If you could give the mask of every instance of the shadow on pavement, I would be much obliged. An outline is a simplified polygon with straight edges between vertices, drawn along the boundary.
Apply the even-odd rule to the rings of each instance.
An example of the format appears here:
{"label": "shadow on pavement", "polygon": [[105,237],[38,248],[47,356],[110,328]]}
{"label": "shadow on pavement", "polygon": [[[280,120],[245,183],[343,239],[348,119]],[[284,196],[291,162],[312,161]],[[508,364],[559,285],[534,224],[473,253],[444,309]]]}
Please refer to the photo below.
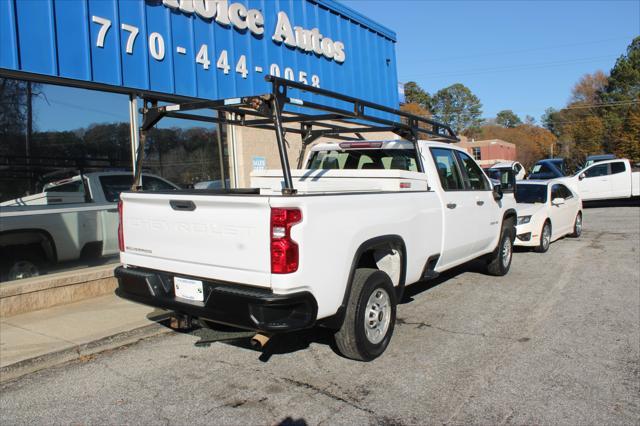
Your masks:
{"label": "shadow on pavement", "polygon": [[[255,334],[255,332],[214,323],[208,321],[198,320],[191,329],[174,330],[179,333],[192,335],[200,339],[193,344],[198,347],[209,347],[214,344],[221,343],[253,351],[259,353],[259,361],[268,362],[272,356],[291,353],[307,349],[312,343],[329,346],[336,354],[340,355],[335,345],[333,337],[334,330],[318,326],[309,329],[273,335],[269,341],[263,349],[255,347],[251,344],[251,339]],[[415,297],[463,273],[484,273],[485,263],[481,260],[476,260],[445,272],[435,279],[417,282],[406,287],[402,299],[397,305],[411,304]],[[159,323],[170,328],[170,322],[166,320]],[[297,423],[283,423],[287,424],[299,424]]]}
{"label": "shadow on pavement", "polygon": [[593,208],[619,207],[640,207],[640,197],[635,197],[628,199],[605,200],[599,201],[587,201],[583,202],[583,206],[588,209]]}

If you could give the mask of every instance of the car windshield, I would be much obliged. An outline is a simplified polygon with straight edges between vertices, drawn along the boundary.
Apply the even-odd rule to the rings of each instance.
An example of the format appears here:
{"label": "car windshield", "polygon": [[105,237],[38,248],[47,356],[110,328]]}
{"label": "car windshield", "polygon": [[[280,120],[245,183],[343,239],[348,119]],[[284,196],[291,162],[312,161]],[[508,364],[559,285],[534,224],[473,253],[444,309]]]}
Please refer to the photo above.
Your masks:
{"label": "car windshield", "polygon": [[516,186],[516,192],[515,196],[517,203],[525,203],[529,204],[538,203],[545,203],[547,200],[547,185],[527,184],[522,184]]}
{"label": "car windshield", "polygon": [[501,178],[502,173],[500,169],[487,169],[489,170],[485,170],[489,178],[494,179],[499,181]]}

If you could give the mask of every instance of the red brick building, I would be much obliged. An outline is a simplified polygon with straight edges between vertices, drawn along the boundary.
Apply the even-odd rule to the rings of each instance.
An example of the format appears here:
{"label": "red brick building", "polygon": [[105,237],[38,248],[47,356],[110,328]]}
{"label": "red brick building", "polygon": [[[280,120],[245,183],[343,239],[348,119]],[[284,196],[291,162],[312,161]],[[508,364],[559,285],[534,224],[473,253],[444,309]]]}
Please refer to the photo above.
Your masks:
{"label": "red brick building", "polygon": [[488,167],[496,163],[504,161],[516,161],[516,148],[515,144],[498,139],[483,140],[477,141],[463,137],[461,137],[461,142],[456,145],[464,149],[483,167]]}

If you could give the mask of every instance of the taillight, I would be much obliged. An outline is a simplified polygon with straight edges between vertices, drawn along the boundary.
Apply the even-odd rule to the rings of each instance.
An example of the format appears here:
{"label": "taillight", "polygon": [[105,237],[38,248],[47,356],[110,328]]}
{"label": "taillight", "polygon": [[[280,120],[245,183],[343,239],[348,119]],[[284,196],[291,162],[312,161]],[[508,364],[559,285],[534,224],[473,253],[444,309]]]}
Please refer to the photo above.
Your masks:
{"label": "taillight", "polygon": [[118,245],[120,253],[125,251],[124,237],[123,228],[123,204],[121,200],[119,200],[118,203],[118,215],[119,219],[118,232]]}
{"label": "taillight", "polygon": [[291,238],[291,228],[302,220],[302,215],[300,209],[288,208],[271,208],[271,272],[278,274],[290,273],[294,272],[298,269],[299,257],[298,245]]}

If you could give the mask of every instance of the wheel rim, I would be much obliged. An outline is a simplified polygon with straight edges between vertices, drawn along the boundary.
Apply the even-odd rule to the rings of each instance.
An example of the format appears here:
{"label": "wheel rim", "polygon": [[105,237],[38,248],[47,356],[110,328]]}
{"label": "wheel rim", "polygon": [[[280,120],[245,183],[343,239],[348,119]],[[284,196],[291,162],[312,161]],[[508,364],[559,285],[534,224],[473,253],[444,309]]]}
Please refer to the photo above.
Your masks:
{"label": "wheel rim", "polygon": [[502,249],[501,257],[503,266],[504,267],[506,268],[510,263],[512,254],[512,246],[511,239],[507,237],[504,242]]}
{"label": "wheel rim", "polygon": [[580,213],[576,218],[575,227],[575,231],[576,235],[580,235],[581,234],[582,226],[582,219]]}
{"label": "wheel rim", "polygon": [[391,317],[390,297],[384,289],[378,288],[373,291],[368,300],[366,307],[364,322],[366,336],[369,341],[374,344],[380,343],[386,335],[389,328]]}
{"label": "wheel rim", "polygon": [[37,266],[31,262],[27,261],[17,261],[12,267],[9,272],[8,276],[9,280],[13,280],[24,279],[37,276],[39,275],[39,272]]}
{"label": "wheel rim", "polygon": [[545,250],[548,249],[550,242],[550,229],[548,225],[545,225],[543,229],[542,241],[542,245]]}

